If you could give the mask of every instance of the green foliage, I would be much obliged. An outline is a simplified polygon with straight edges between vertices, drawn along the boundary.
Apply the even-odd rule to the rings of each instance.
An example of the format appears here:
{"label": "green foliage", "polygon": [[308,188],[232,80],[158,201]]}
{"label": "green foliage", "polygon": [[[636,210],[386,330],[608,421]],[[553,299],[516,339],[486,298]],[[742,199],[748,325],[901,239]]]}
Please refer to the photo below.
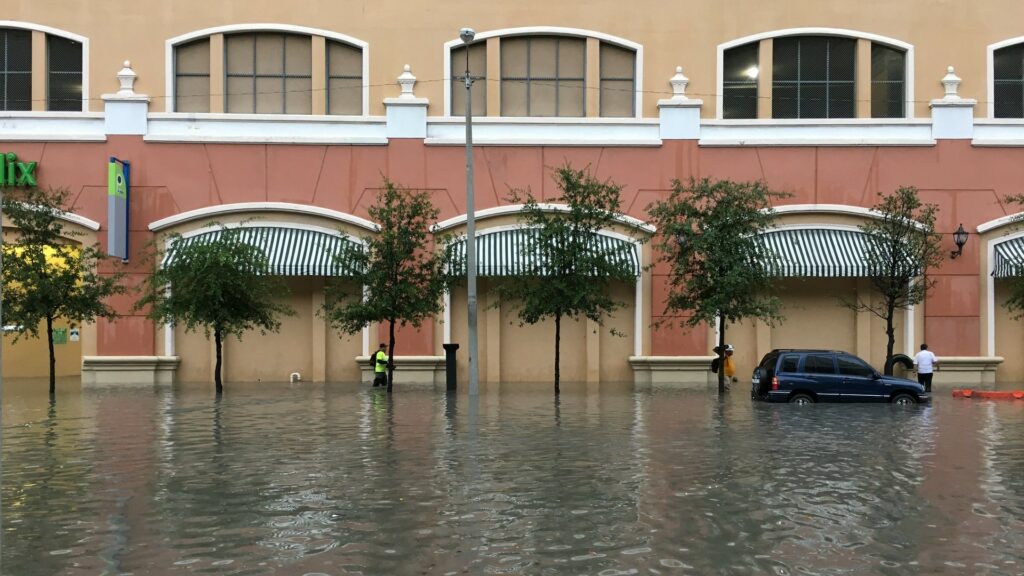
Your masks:
{"label": "green foliage", "polygon": [[124,273],[99,273],[99,263],[108,258],[98,245],[84,246],[71,242],[80,234],[64,227],[63,215],[67,206],[69,193],[65,190],[32,188],[8,190],[3,197],[3,214],[17,230],[15,246],[5,245],[3,256],[3,283],[2,306],[4,323],[21,326],[15,340],[21,337],[39,337],[39,325],[44,322],[50,351],[50,393],[55,393],[55,358],[53,350],[52,324],[58,317],[80,323],[93,321],[97,318],[116,318],[116,313],[105,301],[111,296],[124,293],[126,289],[121,282]]}
{"label": "green foliage", "polygon": [[621,308],[625,304],[609,296],[612,282],[636,282],[633,262],[618,244],[599,242],[599,232],[619,224],[621,186],[611,182],[597,180],[587,169],[579,170],[566,164],[555,171],[554,179],[561,194],[552,201],[565,206],[553,212],[543,206],[528,192],[513,191],[509,202],[523,204],[521,219],[529,231],[520,247],[524,268],[519,275],[503,279],[493,285],[500,302],[506,302],[517,308],[520,322],[532,325],[550,317],[556,320],[555,363],[555,390],[558,391],[559,369],[560,322],[562,318],[577,319],[586,317],[601,325],[606,316]]}
{"label": "green foliage", "polygon": [[[662,325],[677,322],[689,327],[719,321],[719,350],[724,350],[726,323],[734,323],[746,318],[756,318],[771,323],[781,319],[779,300],[773,293],[776,280],[767,264],[773,256],[760,239],[760,234],[773,224],[775,215],[770,202],[788,195],[771,190],[762,182],[739,183],[727,180],[691,179],[686,186],[676,179],[669,197],[648,207],[649,216],[658,229],[658,261],[668,264],[669,291],[665,304],[665,313],[669,318],[657,324]],[[724,371],[719,369],[719,391],[724,391]]]}
{"label": "green foliage", "polygon": [[[1007,300],[1003,305],[1010,314],[1011,318],[1018,320],[1024,317],[1024,266],[1016,266],[1014,270],[1015,275],[1001,279],[1009,283],[1010,293]],[[1024,205],[1024,194],[1006,196],[1004,200],[1009,203]],[[1024,214],[1019,214],[1014,217],[1014,222],[1019,223],[1024,222]]]}
{"label": "green foliage", "polygon": [[[433,250],[430,228],[440,213],[432,203],[428,192],[408,190],[385,179],[373,205],[368,208],[369,217],[380,226],[378,234],[364,237],[365,247],[346,246],[345,253],[338,255],[339,262],[351,262],[351,268],[357,270],[352,279],[364,291],[360,293],[347,292],[339,283],[328,283],[326,290],[325,315],[334,327],[347,333],[355,333],[372,323],[390,323],[389,357],[394,358],[394,328],[396,324],[419,327],[424,319],[432,318],[443,311],[442,294],[446,288],[443,257]],[[390,393],[393,369],[389,368],[388,389]]]}
{"label": "green foliage", "polygon": [[257,329],[263,334],[280,329],[279,315],[293,315],[294,311],[280,300],[288,293],[279,277],[272,276],[267,255],[259,248],[240,239],[241,228],[231,228],[219,226],[217,236],[205,241],[186,242],[177,233],[168,238],[169,253],[156,253],[161,262],[168,260],[144,282],[142,295],[136,304],[136,309],[147,309],[147,316],[157,322],[180,325],[188,331],[202,330],[207,338],[213,333],[217,347],[217,365],[215,376],[218,392],[221,388],[220,351],[222,338],[231,334],[240,340],[245,332]]}
{"label": "green foliage", "polygon": [[894,315],[897,310],[904,310],[922,302],[935,282],[926,275],[929,269],[940,266],[943,260],[941,237],[934,229],[937,210],[935,205],[922,203],[915,187],[901,187],[891,194],[879,194],[879,199],[871,209],[880,217],[866,222],[859,227],[867,237],[870,282],[879,298],[861,297],[852,302],[843,301],[844,306],[857,311],[866,311],[886,321],[887,347],[885,373],[891,375],[895,338]]}

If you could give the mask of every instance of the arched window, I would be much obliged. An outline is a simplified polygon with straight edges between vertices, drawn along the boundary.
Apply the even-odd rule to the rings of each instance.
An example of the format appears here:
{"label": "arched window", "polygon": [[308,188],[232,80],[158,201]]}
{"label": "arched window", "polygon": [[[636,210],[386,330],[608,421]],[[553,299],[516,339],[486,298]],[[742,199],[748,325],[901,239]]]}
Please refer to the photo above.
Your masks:
{"label": "arched window", "polygon": [[994,116],[998,118],[1024,118],[1024,43],[993,50],[993,82]]}
{"label": "arched window", "polygon": [[[173,112],[224,112],[229,113],[361,115],[365,113],[365,96],[366,44],[334,33],[288,25],[254,27],[243,25],[234,25],[191,33],[168,41],[173,57]],[[212,75],[211,70],[220,69],[224,72]],[[314,62],[314,54],[322,55]]]}
{"label": "arched window", "polygon": [[[0,111],[29,111],[34,108],[52,111],[82,111],[84,107],[83,44],[82,40],[62,35],[44,27],[26,25],[26,28],[10,27],[0,27]],[[45,69],[33,70],[33,35],[40,35],[43,39]],[[33,74],[45,77],[45,93],[33,94]],[[33,106],[34,101],[45,102],[44,106]]]}
{"label": "arched window", "polygon": [[[475,42],[469,46],[469,72],[474,77],[472,111],[475,116],[540,117],[633,117],[637,114],[638,59],[641,47],[623,40],[581,30],[541,27],[493,31],[477,35]],[[450,115],[464,115],[466,92],[464,78],[467,65],[467,47],[458,40],[446,44],[449,75]],[[488,59],[499,69],[488,69]],[[488,92],[498,91],[497,99]],[[587,70],[597,72],[588,78]],[[488,50],[497,52],[488,58]]]}
{"label": "arched window", "polygon": [[[826,29],[795,29],[756,35],[721,45],[720,86],[720,116],[724,119],[769,117],[782,119],[871,117],[876,118],[902,118],[907,116],[909,46],[875,36],[849,31]],[[770,54],[770,62],[761,61]]]}

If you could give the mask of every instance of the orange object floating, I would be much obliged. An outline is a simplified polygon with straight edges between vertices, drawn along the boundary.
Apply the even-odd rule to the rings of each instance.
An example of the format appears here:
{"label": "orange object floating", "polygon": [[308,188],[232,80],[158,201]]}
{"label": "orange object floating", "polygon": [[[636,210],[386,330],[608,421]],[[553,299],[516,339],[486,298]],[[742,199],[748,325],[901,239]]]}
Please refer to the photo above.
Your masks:
{"label": "orange object floating", "polygon": [[1019,390],[1013,391],[977,391],[970,389],[956,389],[952,391],[952,397],[968,398],[991,399],[1024,399],[1024,391]]}

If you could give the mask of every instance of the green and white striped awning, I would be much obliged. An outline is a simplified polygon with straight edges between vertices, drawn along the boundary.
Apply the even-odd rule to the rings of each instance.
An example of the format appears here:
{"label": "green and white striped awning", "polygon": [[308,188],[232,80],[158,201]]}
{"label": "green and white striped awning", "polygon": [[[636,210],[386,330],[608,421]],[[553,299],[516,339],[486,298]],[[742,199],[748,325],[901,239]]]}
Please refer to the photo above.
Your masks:
{"label": "green and white striped awning", "polygon": [[1024,271],[1024,237],[1019,237],[1014,239],[1008,240],[994,245],[994,255],[993,276],[997,278],[1002,278],[1018,276]]}
{"label": "green and white striped awning", "polygon": [[768,231],[761,235],[762,240],[772,255],[770,268],[777,277],[866,277],[871,276],[868,263],[868,246],[866,234],[858,231],[817,228],[813,229],[785,229]]}
{"label": "green and white striped awning", "polygon": [[[531,249],[531,240],[536,231],[525,228],[478,234],[475,239],[477,270],[477,275],[483,277],[520,276],[536,270],[537,263],[543,271],[543,255],[526,253]],[[639,276],[641,272],[640,262],[635,243],[622,239],[598,234],[591,237],[590,247],[594,252],[607,255],[611,261],[627,266],[631,269],[634,276]],[[466,241],[464,239],[451,245],[454,268],[453,273],[460,274],[465,270],[465,256]]]}
{"label": "green and white striped awning", "polygon": [[[271,273],[280,276],[352,276],[354,264],[350,261],[336,262],[336,255],[350,253],[343,249],[346,245],[359,248],[359,244],[342,235],[313,230],[270,226],[247,226],[239,229],[239,240],[259,248],[265,253],[269,261]],[[166,265],[174,260],[177,247],[213,242],[221,236],[221,229],[213,229],[208,232],[179,239],[164,256],[162,265]]]}

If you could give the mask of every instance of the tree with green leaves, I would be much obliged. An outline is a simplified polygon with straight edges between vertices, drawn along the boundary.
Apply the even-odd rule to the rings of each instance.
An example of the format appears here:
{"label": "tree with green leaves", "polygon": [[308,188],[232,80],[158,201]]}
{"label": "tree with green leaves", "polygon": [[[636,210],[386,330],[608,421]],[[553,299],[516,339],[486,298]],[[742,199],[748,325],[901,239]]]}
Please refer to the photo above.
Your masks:
{"label": "tree with green leaves", "polygon": [[890,194],[879,193],[879,199],[871,208],[876,217],[858,226],[867,238],[865,259],[868,265],[869,280],[874,289],[874,294],[863,296],[859,294],[854,301],[841,300],[842,304],[851,310],[868,312],[885,321],[887,341],[884,373],[892,376],[895,338],[894,318],[897,310],[905,310],[922,302],[936,281],[927,277],[928,270],[942,264],[941,235],[934,231],[937,206],[921,202],[916,188],[903,186]]}
{"label": "tree with green leaves", "polygon": [[[718,323],[718,341],[719,366],[725,366],[726,325],[747,318],[754,318],[773,323],[781,319],[779,300],[773,293],[776,280],[769,264],[773,257],[759,235],[774,224],[775,215],[771,201],[786,197],[785,193],[770,190],[763,182],[734,182],[729,180],[691,179],[687,185],[675,179],[668,197],[647,207],[651,220],[658,228],[658,261],[668,264],[669,293],[665,305],[666,315],[687,314],[681,322],[684,327]],[[722,395],[726,390],[724,369],[718,371],[718,392]],[[676,320],[669,319],[658,324],[670,324]]]}
{"label": "tree with green leaves", "polygon": [[262,334],[279,331],[280,325],[279,315],[294,315],[294,311],[281,300],[289,293],[280,278],[273,275],[268,258],[263,249],[247,241],[243,236],[245,228],[211,224],[215,231],[193,239],[187,239],[178,234],[169,235],[166,253],[155,249],[154,254],[162,264],[143,282],[143,294],[136,303],[136,309],[146,309],[148,317],[160,323],[180,325],[189,333],[202,329],[207,338],[213,335],[215,346],[215,360],[214,381],[217,395],[223,393],[222,370],[222,348],[225,337],[234,336],[240,341],[246,332],[258,329]]}
{"label": "tree with green leaves", "polygon": [[109,297],[126,292],[122,281],[123,273],[117,272],[108,274],[99,272],[99,264],[108,258],[97,244],[86,246],[73,241],[80,233],[66,228],[64,216],[68,207],[68,190],[32,187],[8,191],[3,198],[2,212],[17,230],[15,244],[3,246],[2,305],[4,321],[18,327],[14,342],[23,337],[39,337],[40,325],[44,324],[49,353],[49,394],[54,398],[56,363],[53,333],[54,322],[59,318],[80,323],[93,321],[98,318],[114,318],[118,315],[106,302]]}
{"label": "tree with green leaves", "polygon": [[636,282],[635,259],[629,253],[635,249],[633,242],[607,241],[599,233],[620,224],[621,186],[610,181],[600,181],[591,174],[589,169],[576,169],[567,164],[556,169],[553,176],[560,193],[553,201],[554,207],[539,203],[529,191],[512,191],[510,202],[524,205],[519,217],[527,230],[520,246],[522,269],[518,274],[504,279],[493,288],[498,296],[498,304],[507,303],[517,309],[520,324],[535,324],[549,318],[554,320],[554,392],[560,394],[560,352],[562,319],[577,320],[587,318],[602,326],[605,317],[626,305],[610,296],[613,282]]}
{"label": "tree with green leaves", "polygon": [[[1000,279],[1009,282],[1010,293],[1003,305],[1010,314],[1012,319],[1017,320],[1024,318],[1024,266],[1013,266],[1013,271],[1012,276]],[[1010,195],[1004,198],[1005,202],[1020,205],[1024,205],[1024,194]],[[1013,220],[1018,223],[1024,222],[1024,214],[1018,214]]]}
{"label": "tree with green leaves", "polygon": [[324,312],[333,327],[353,335],[372,323],[387,323],[389,328],[387,393],[391,395],[393,388],[396,326],[420,326],[424,319],[431,319],[443,311],[442,295],[447,288],[443,254],[433,250],[431,228],[439,214],[426,191],[410,190],[385,179],[373,205],[368,207],[368,215],[379,227],[378,233],[364,237],[364,247],[349,245],[336,257],[339,262],[346,262],[355,271],[352,279],[361,292],[354,293],[338,282],[327,285]]}

